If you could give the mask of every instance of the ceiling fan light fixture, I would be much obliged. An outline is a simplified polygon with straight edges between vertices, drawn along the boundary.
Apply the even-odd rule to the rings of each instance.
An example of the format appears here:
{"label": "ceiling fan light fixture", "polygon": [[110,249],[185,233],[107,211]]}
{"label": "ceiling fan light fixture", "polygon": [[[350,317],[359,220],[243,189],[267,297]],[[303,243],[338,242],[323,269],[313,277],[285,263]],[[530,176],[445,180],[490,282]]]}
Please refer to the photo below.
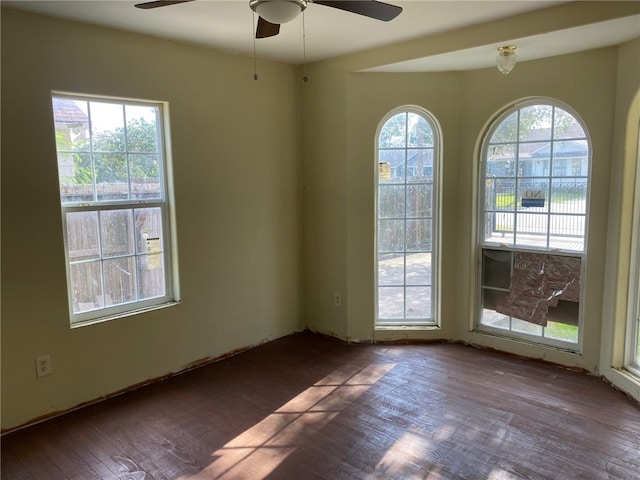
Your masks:
{"label": "ceiling fan light fixture", "polygon": [[250,8],[264,19],[273,24],[281,24],[289,22],[298,16],[307,6],[307,0],[250,0]]}
{"label": "ceiling fan light fixture", "polygon": [[509,45],[511,46],[502,46],[498,48],[498,55],[496,58],[496,64],[498,69],[502,74],[507,75],[512,71],[515,66],[517,59],[517,55],[515,54],[516,46]]}

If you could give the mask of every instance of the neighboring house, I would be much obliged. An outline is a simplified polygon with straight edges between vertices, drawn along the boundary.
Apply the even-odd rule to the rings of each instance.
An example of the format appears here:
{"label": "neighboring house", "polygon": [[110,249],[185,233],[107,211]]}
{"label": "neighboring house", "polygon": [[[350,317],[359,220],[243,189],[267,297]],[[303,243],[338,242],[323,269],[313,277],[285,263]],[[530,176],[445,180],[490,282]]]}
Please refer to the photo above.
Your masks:
{"label": "neighboring house", "polygon": [[[74,144],[88,139],[89,135],[88,131],[89,127],[87,115],[81,110],[73,100],[57,97],[53,97],[53,108],[55,125],[56,139],[58,146],[58,151],[71,150]],[[61,182],[68,184],[72,183],[76,173],[75,169],[74,154],[70,152],[68,153],[59,153],[58,158],[59,177]]]}

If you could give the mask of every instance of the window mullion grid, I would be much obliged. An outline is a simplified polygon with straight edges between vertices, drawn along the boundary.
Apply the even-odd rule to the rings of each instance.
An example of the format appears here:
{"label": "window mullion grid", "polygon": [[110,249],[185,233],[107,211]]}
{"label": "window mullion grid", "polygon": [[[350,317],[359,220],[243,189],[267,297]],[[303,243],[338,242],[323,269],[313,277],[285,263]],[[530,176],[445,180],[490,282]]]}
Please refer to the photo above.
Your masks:
{"label": "window mullion grid", "polygon": [[[556,110],[554,106],[552,107],[551,124],[551,128],[549,168],[548,187],[548,197],[547,206],[548,210],[547,215],[547,223],[546,248],[549,249],[550,247],[551,219],[551,197],[552,193],[553,171],[553,167],[555,131],[554,127],[555,123],[555,114]],[[543,327],[543,335],[545,330]]]}
{"label": "window mullion grid", "polygon": [[106,300],[105,285],[106,287],[104,268],[104,263],[105,259],[103,251],[102,231],[102,212],[98,210],[97,214],[98,220],[98,246],[99,256],[100,276],[101,284],[102,308],[106,307]]}
{"label": "window mullion grid", "polygon": [[[514,175],[515,179],[514,190],[514,203],[513,207],[514,211],[514,233],[513,246],[516,247],[518,240],[517,230],[518,226],[518,218],[519,214],[517,204],[518,206],[519,177],[520,144],[520,138],[521,112],[519,109],[517,114],[516,137],[516,161]],[[509,331],[513,331],[513,324],[514,318],[509,315]],[[511,273],[513,276],[513,252],[511,258]]]}
{"label": "window mullion grid", "polygon": [[127,180],[127,184],[128,198],[133,200],[131,185],[131,178],[129,152],[128,125],[126,113],[126,107],[123,103],[122,107],[122,111],[124,122],[124,149],[123,153],[126,164]]}
{"label": "window mullion grid", "polygon": [[517,200],[519,187],[519,177],[518,173],[519,169],[520,145],[520,110],[518,110],[517,118],[516,133],[515,165],[514,178],[514,201],[513,210],[514,214],[513,225],[514,234],[513,241],[514,248],[517,244],[518,238],[517,234],[518,222],[518,217],[519,213],[517,208],[518,202]]}
{"label": "window mullion grid", "polygon": [[91,161],[92,177],[93,200],[95,201],[98,199],[97,184],[97,176],[96,161],[94,151],[93,126],[91,110],[91,102],[87,101],[87,116],[89,135],[89,149]]}
{"label": "window mullion grid", "polygon": [[407,232],[408,228],[407,215],[407,206],[408,174],[408,156],[409,134],[409,123],[408,119],[409,113],[405,111],[405,130],[404,153],[404,188],[403,186],[404,202],[403,229],[403,319],[407,320]]}
{"label": "window mullion grid", "polygon": [[[134,270],[133,274],[134,276],[134,293],[136,301],[140,300],[139,284],[140,284],[138,264],[140,260],[141,252],[138,252],[138,242],[136,236],[135,220],[136,208],[132,208],[132,215],[133,229],[132,233],[133,237],[133,254]],[[162,245],[165,246],[166,244],[166,240],[163,226],[162,234]],[[163,224],[164,225],[165,220],[164,215],[164,209],[165,208],[161,207],[162,216],[161,216]],[[162,249],[163,261],[166,259],[166,255],[164,254],[165,248]],[[144,253],[148,256],[148,254]]]}

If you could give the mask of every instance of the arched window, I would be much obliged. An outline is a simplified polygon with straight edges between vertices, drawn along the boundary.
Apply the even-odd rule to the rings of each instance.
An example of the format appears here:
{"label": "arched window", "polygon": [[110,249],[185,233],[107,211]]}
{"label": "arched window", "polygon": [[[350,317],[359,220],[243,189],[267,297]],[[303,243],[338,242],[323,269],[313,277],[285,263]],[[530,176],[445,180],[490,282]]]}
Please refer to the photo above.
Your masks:
{"label": "arched window", "polygon": [[436,121],[425,111],[415,107],[403,107],[390,112],[380,123],[376,138],[376,151],[378,164],[376,210],[377,267],[376,274],[376,324],[380,326],[437,324],[437,283],[438,247],[437,243],[438,215],[439,131]]}
{"label": "arched window", "polygon": [[632,258],[629,282],[628,319],[626,339],[625,366],[636,375],[640,377],[640,126],[638,132],[638,141],[636,153],[636,174],[635,199],[632,235]]}
{"label": "arched window", "polygon": [[481,210],[479,222],[479,243],[481,259],[479,329],[579,350],[580,339],[582,275],[586,252],[586,237],[591,150],[587,133],[582,123],[568,107],[547,99],[536,99],[518,104],[498,117],[489,130],[482,149],[480,182]]}

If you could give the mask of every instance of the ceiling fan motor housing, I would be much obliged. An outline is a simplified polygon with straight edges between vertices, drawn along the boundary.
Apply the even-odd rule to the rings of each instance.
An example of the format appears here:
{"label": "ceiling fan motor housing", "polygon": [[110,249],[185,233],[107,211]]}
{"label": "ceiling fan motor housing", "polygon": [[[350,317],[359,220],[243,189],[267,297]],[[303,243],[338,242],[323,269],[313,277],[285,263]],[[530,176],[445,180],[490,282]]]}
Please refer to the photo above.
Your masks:
{"label": "ceiling fan motor housing", "polygon": [[251,9],[261,17],[273,24],[281,24],[289,22],[298,16],[307,6],[307,0],[250,0],[249,4]]}

